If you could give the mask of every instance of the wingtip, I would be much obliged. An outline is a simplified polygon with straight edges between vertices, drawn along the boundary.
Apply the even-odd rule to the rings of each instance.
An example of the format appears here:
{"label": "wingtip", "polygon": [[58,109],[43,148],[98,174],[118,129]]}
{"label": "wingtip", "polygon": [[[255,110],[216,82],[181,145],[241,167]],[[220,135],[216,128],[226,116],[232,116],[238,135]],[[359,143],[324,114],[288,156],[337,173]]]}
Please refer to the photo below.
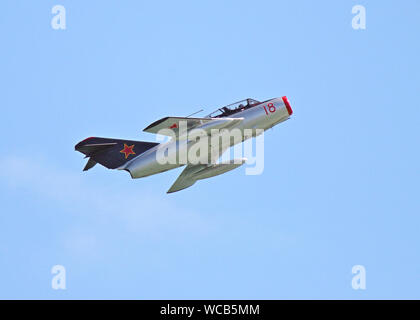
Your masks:
{"label": "wingtip", "polygon": [[164,117],[164,118],[157,120],[156,121],[152,123],[144,129],[142,130],[145,132],[151,128],[163,122],[169,118],[170,117]]}

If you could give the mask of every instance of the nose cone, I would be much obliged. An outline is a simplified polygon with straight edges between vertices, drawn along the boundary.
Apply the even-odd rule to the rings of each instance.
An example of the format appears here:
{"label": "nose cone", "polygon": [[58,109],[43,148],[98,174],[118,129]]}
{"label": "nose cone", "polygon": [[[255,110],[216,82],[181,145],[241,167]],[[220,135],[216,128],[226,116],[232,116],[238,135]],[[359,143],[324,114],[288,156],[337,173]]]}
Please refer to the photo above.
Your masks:
{"label": "nose cone", "polygon": [[294,114],[293,113],[293,111],[288,100],[286,96],[283,96],[282,99],[284,103],[289,114],[290,115]]}

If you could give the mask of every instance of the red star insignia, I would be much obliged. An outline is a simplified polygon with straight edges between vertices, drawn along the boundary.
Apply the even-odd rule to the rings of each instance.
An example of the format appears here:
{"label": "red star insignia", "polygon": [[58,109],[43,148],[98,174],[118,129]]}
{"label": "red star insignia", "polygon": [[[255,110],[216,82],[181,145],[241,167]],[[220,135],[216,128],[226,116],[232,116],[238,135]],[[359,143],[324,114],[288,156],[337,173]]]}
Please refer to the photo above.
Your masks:
{"label": "red star insignia", "polygon": [[134,145],[134,144],[130,146],[128,146],[128,145],[124,143],[124,148],[119,152],[122,153],[125,155],[125,159],[127,159],[131,154],[133,155],[137,154],[133,151]]}
{"label": "red star insignia", "polygon": [[177,124],[175,123],[169,127],[171,129],[178,128]]}

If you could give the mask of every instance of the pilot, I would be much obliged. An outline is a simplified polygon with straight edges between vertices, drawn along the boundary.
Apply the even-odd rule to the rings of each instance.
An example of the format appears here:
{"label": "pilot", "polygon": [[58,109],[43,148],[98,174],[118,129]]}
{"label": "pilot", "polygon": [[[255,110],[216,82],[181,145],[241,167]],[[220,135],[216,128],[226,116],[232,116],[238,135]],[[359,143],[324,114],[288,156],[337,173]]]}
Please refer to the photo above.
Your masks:
{"label": "pilot", "polygon": [[246,108],[247,107],[242,104],[240,104],[238,108],[241,112],[242,111],[246,109]]}

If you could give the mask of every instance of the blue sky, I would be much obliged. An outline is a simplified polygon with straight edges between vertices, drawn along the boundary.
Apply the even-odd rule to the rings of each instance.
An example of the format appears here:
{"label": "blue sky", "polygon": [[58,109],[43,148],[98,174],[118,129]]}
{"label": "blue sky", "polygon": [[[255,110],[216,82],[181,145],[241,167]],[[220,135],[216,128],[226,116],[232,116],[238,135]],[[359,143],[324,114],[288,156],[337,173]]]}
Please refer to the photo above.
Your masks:
{"label": "blue sky", "polygon": [[[0,298],[83,299],[105,298],[118,299],[281,299],[300,298],[335,299],[420,298],[419,109],[420,75],[419,51],[420,9],[419,1],[189,1],[164,2],[116,1],[8,1],[0,2],[1,127],[0,182]],[[141,132],[150,123],[165,116],[185,116],[203,107],[207,113],[222,105],[248,97],[261,100],[287,95],[295,112],[292,119],[265,133],[265,166],[263,175],[247,176],[243,168],[198,183],[191,188],[168,196],[166,192],[182,169],[134,181],[125,172],[111,171],[99,166],[83,174],[84,156],[74,151],[74,145],[85,137],[96,136],[155,141],[154,135]],[[66,290],[51,289],[51,267],[58,264],[66,267]],[[358,3],[366,6],[366,30],[353,30],[351,8]],[[51,8],[58,3],[66,7],[66,30],[53,30]],[[366,269],[366,290],[352,290],[352,266],[363,265]]]}

